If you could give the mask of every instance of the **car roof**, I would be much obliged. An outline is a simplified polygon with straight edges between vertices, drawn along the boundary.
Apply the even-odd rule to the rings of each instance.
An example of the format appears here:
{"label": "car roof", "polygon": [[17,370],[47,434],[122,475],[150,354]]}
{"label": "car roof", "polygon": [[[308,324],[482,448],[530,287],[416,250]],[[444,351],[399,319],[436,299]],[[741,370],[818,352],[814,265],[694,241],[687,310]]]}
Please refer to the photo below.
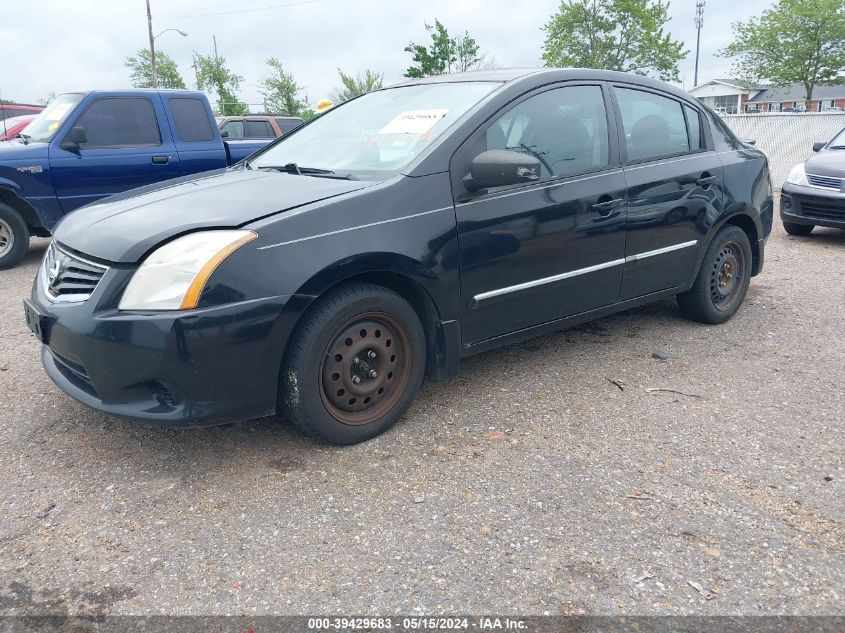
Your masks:
{"label": "car roof", "polygon": [[594,80],[629,83],[670,93],[687,101],[695,102],[695,99],[682,90],[664,82],[632,73],[584,68],[501,68],[503,69],[482,70],[448,74],[405,81],[386,87],[386,89],[416,85],[444,83],[483,82],[495,82],[505,84],[521,82],[529,78],[535,83],[552,82],[572,80]]}

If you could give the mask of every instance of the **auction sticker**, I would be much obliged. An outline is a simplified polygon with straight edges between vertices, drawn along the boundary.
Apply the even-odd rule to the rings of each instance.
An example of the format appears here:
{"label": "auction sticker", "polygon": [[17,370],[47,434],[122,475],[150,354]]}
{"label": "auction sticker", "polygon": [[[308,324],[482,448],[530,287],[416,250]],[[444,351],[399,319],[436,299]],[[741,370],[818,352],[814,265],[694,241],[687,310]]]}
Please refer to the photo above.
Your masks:
{"label": "auction sticker", "polygon": [[403,111],[382,128],[378,133],[383,135],[394,134],[424,134],[433,128],[438,122],[444,118],[449,111],[448,109],[427,109],[419,110]]}

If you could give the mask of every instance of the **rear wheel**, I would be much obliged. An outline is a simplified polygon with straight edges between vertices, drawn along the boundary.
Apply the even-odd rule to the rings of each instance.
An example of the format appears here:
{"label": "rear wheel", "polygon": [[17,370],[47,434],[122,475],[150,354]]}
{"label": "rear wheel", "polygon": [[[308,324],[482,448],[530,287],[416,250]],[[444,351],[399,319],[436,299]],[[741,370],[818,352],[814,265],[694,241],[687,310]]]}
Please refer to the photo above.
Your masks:
{"label": "rear wheel", "polygon": [[12,267],[20,261],[28,250],[30,237],[27,225],[14,209],[4,204],[0,204],[0,270]]}
{"label": "rear wheel", "polygon": [[352,444],[374,437],[395,424],[410,406],[422,381],[425,366],[426,344],[422,326],[415,311],[401,296],[385,288],[370,284],[356,284],[342,287],[319,299],[298,326],[289,343],[281,376],[280,391],[281,408],[288,418],[305,433],[334,444]]}
{"label": "rear wheel", "polygon": [[809,225],[792,223],[784,221],[783,224],[785,230],[788,234],[796,236],[808,236],[813,230],[815,225]]}
{"label": "rear wheel", "polygon": [[682,313],[690,319],[705,323],[715,324],[725,322],[737,312],[745,297],[749,286],[752,257],[750,242],[745,232],[739,227],[728,225],[721,229],[714,238],[706,252],[698,274],[692,288],[687,292],[676,295]]}

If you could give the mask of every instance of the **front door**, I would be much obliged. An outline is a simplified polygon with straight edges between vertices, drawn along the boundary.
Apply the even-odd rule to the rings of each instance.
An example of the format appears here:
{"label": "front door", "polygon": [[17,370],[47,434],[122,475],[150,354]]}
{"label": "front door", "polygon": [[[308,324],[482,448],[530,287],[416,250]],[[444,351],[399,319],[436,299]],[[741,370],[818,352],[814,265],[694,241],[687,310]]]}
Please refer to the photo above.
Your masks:
{"label": "front door", "polygon": [[625,253],[626,261],[620,299],[625,300],[681,286],[691,278],[702,242],[714,220],[721,212],[723,198],[722,163],[717,153],[708,147],[698,109],[664,94],[619,86],[614,89],[621,121],[620,134],[628,191],[627,239]]}
{"label": "front door", "polygon": [[79,116],[73,125],[84,128],[88,139],[76,149],[61,148],[63,138],[55,139],[50,148],[50,165],[56,194],[65,213],[110,195],[175,177],[181,175],[178,155],[167,125],[160,128],[158,120],[165,120],[160,100],[155,96],[155,103],[147,97],[105,97],[93,101]]}
{"label": "front door", "polygon": [[460,183],[474,156],[488,149],[505,149],[529,153],[540,160],[543,170],[539,181],[473,193],[455,187],[460,256],[463,343],[467,345],[614,303],[618,298],[624,260],[625,236],[625,179],[617,158],[617,148],[609,139],[615,137],[615,120],[607,115],[606,101],[609,95],[599,83],[544,88],[521,98],[485,124],[463,145],[453,161],[453,183]]}

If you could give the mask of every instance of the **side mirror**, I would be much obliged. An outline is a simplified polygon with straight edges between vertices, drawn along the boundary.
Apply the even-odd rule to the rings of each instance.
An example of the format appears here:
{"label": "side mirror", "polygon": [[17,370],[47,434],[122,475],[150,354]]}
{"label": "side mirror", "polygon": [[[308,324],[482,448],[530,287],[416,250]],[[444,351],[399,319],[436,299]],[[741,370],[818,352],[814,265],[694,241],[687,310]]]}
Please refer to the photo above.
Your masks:
{"label": "side mirror", "polygon": [[823,149],[826,145],[828,143],[822,142],[817,142],[813,144],[813,152],[818,152]]}
{"label": "side mirror", "polygon": [[65,138],[61,145],[61,149],[72,150],[78,150],[80,145],[88,141],[87,134],[85,128],[81,126],[73,126]]}
{"label": "side mirror", "polygon": [[525,153],[509,150],[494,149],[483,152],[474,158],[471,165],[470,173],[463,180],[464,185],[468,190],[473,191],[539,180],[541,171],[541,164],[538,159]]}
{"label": "side mirror", "polygon": [[227,130],[222,130],[220,133],[222,138],[228,138],[229,136],[229,131]]}

